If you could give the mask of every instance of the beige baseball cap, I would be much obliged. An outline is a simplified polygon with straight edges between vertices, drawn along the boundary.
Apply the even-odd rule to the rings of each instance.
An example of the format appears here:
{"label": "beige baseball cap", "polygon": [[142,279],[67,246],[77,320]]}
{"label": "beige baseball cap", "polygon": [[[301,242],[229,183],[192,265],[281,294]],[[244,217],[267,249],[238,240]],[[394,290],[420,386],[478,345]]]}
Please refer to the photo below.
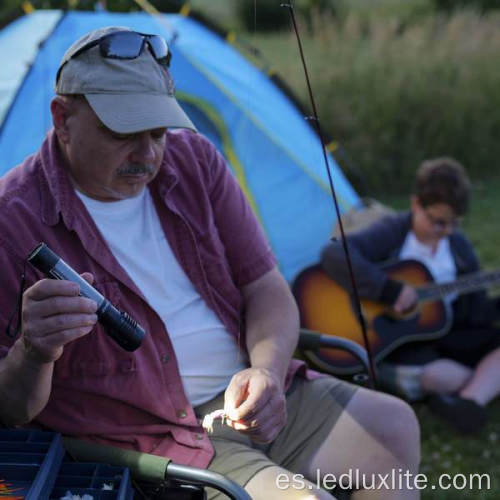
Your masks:
{"label": "beige baseball cap", "polygon": [[118,133],[133,133],[162,127],[196,129],[175,98],[173,80],[167,67],[158,63],[146,43],[140,55],[133,59],[113,59],[101,56],[98,44],[74,56],[84,46],[114,32],[123,31],[133,31],[126,27],[107,27],[95,30],[78,39],[65,53],[60,64],[55,88],[56,94],[83,94],[98,117],[108,128]]}

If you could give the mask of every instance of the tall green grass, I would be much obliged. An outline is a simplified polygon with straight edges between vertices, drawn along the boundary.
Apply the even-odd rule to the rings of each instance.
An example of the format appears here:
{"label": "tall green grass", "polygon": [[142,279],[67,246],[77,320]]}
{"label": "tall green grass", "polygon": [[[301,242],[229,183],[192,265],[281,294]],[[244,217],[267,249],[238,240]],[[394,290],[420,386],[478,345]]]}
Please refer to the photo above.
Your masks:
{"label": "tall green grass", "polygon": [[[429,14],[419,16],[417,21],[409,15],[368,16],[361,10],[346,12],[342,20],[321,16],[315,17],[312,33],[302,29],[303,42],[323,129],[340,142],[355,161],[370,193],[406,191],[413,178],[415,169],[422,160],[433,156],[450,155],[464,163],[473,179],[489,175],[497,169],[500,152],[500,66],[497,61],[500,51],[500,15],[494,12],[486,16],[470,11],[459,11],[451,15]],[[293,35],[281,34],[250,36],[252,42],[260,48],[272,65],[289,83],[307,104],[305,83]]]}

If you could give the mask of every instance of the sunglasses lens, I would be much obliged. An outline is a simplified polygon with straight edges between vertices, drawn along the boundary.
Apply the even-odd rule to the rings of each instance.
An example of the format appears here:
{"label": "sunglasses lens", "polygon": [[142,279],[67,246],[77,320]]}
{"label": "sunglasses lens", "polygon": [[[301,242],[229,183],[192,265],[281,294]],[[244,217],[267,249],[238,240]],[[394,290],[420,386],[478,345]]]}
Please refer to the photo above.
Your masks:
{"label": "sunglasses lens", "polygon": [[154,56],[158,62],[168,64],[170,59],[170,55],[168,47],[166,41],[162,37],[155,35],[151,35],[147,37],[147,41],[148,41],[151,49]]}
{"label": "sunglasses lens", "polygon": [[105,57],[120,59],[132,59],[137,57],[140,55],[144,39],[143,35],[133,32],[121,32],[117,33],[114,33],[110,36],[103,38],[100,43],[101,54]]}

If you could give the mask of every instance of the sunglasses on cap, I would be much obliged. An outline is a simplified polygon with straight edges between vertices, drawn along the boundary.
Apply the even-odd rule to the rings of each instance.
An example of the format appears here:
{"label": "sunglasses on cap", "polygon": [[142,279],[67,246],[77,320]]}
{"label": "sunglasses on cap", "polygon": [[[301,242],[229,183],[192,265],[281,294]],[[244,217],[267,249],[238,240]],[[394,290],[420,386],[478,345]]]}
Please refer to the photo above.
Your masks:
{"label": "sunglasses on cap", "polygon": [[166,42],[161,36],[157,35],[145,34],[132,31],[118,31],[106,35],[96,40],[91,41],[76,51],[59,69],[56,78],[57,84],[62,69],[67,62],[93,47],[98,45],[99,47],[101,56],[105,58],[126,60],[138,58],[142,53],[145,44],[148,44],[150,50],[156,61],[160,64],[168,67],[170,63],[171,55]]}

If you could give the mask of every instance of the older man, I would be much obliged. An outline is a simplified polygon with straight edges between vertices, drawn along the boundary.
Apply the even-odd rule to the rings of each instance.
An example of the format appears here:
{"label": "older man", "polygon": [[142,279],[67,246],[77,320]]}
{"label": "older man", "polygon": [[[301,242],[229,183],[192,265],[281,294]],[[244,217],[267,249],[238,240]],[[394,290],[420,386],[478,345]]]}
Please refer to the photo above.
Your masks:
{"label": "older man", "polygon": [[[419,458],[418,426],[410,408],[395,398],[354,387],[330,377],[317,377],[291,358],[298,336],[298,316],[294,301],[249,206],[219,154],[194,128],[175,100],[168,68],[169,51],[163,39],[122,28],[105,28],[90,33],[71,46],[61,62],[51,109],[54,125],[38,153],[4,177],[0,184],[0,260],[3,276],[0,294],[0,324],[4,327],[16,314],[16,304],[22,312],[18,335],[2,336],[0,370],[1,420],[8,425],[37,425],[84,439],[166,456],[180,463],[207,467],[242,483],[253,498],[330,498],[316,483],[316,478],[358,470],[363,474],[386,474],[393,470],[416,472]],[[76,283],[46,279],[25,263],[28,253],[42,240],[78,271],[115,305],[131,314],[148,331],[139,349],[132,353],[121,350],[97,323],[96,303],[82,296]],[[383,488],[357,492],[359,498],[418,498],[418,491],[409,487],[392,491]],[[223,407],[228,419],[209,436],[200,425],[200,416]],[[20,276],[25,268],[26,288],[20,301]],[[291,483],[295,472],[314,482]]]}

